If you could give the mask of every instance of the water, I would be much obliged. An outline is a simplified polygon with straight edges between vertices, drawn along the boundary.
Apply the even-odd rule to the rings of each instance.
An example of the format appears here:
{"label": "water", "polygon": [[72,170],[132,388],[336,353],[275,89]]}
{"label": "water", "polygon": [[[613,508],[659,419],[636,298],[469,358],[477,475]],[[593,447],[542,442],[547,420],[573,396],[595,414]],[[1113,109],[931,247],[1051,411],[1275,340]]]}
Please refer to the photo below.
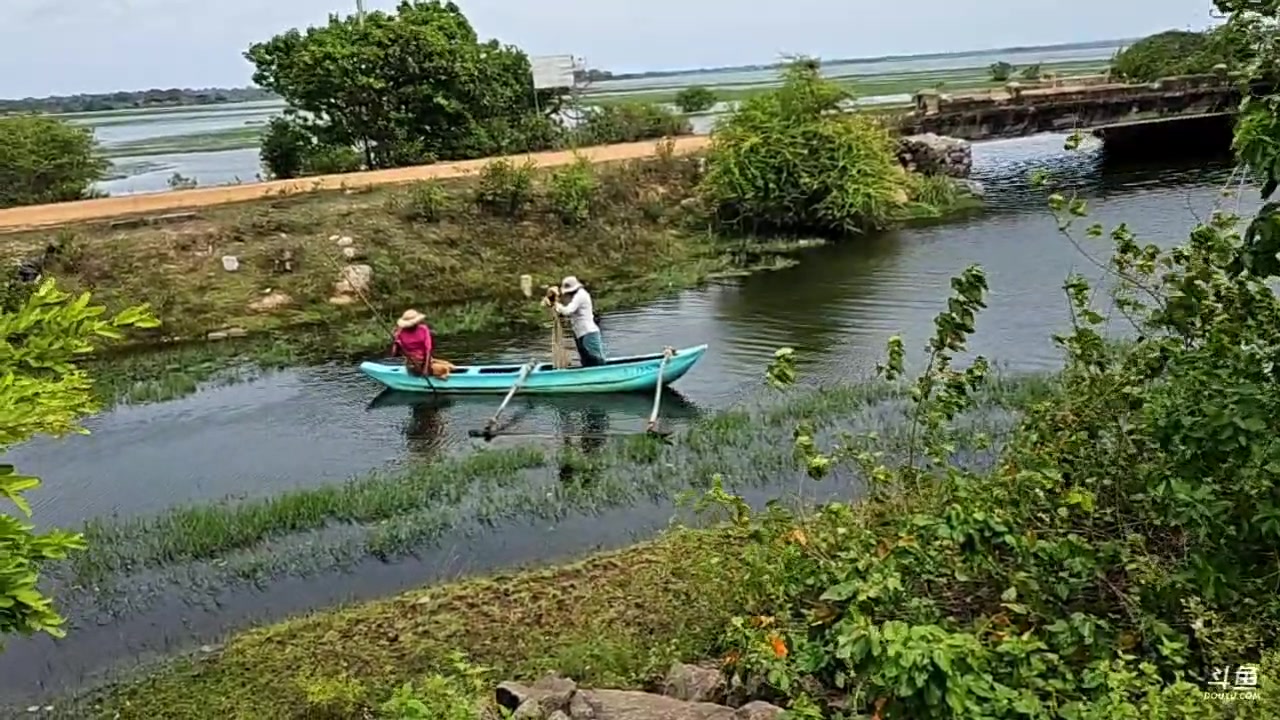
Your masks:
{"label": "water", "polygon": [[[823,75],[835,78],[845,78],[983,68],[1002,60],[1019,67],[1030,65],[1110,59],[1123,45],[1103,47],[1066,49],[1054,48],[1034,48],[1008,53],[986,51],[933,58],[906,58],[890,60],[832,62],[823,64]],[[700,85],[719,87],[757,85],[777,80],[777,69],[751,69],[747,70],[698,72],[676,76],[648,77],[595,81],[590,86],[592,92],[608,93],[655,90]]]}
{"label": "water", "polygon": [[[803,377],[815,382],[864,377],[881,358],[888,337],[901,333],[911,349],[923,346],[948,292],[949,279],[973,262],[985,267],[991,287],[990,307],[980,317],[972,348],[1012,370],[1049,370],[1060,362],[1049,336],[1069,323],[1061,282],[1073,270],[1097,278],[1097,268],[1057,231],[1039,196],[1025,184],[1028,171],[1046,166],[1091,196],[1093,219],[1110,225],[1124,220],[1146,240],[1165,244],[1183,239],[1191,224],[1224,201],[1219,193],[1231,171],[1209,161],[1181,167],[1110,167],[1096,154],[1063,155],[1060,136],[981,144],[975,151],[976,175],[987,184],[990,210],[974,220],[888,234],[871,240],[812,250],[797,267],[686,292],[638,310],[609,314],[603,324],[611,353],[631,353],[708,342],[712,350],[665,401],[664,425],[678,427],[700,412],[738,404],[760,393],[762,369],[775,348],[786,345],[801,351]],[[31,496],[39,521],[70,525],[97,515],[153,513],[166,507],[227,496],[260,497],[292,487],[320,485],[379,466],[464,450],[477,443],[466,431],[480,427],[496,407],[496,397],[414,407],[393,399],[370,408],[378,390],[348,365],[276,373],[246,384],[213,389],[179,401],[118,409],[90,421],[93,436],[30,443],[5,458],[48,482]],[[422,551],[421,557],[391,564],[369,561],[350,571],[283,580],[258,590],[208,589],[198,601],[162,594],[155,605],[116,619],[86,605],[69,608],[77,628],[61,644],[45,638],[14,641],[0,660],[0,698],[24,699],[70,689],[116,664],[214,641],[225,631],[342,601],[384,595],[444,577],[522,562],[555,560],[595,548],[616,546],[659,529],[672,514],[670,503],[642,502],[587,518],[571,518],[556,525],[519,523]],[[640,430],[648,410],[648,399],[583,399],[513,404],[522,431],[546,433],[583,429]],[[515,361],[546,350],[540,340],[490,347],[485,357]],[[763,487],[752,494],[758,500],[784,489]]]}
{"label": "water", "polygon": [[[93,127],[104,148],[109,151],[127,145],[138,152],[113,158],[113,177],[96,185],[98,190],[114,195],[165,191],[174,172],[196,180],[202,187],[256,181],[261,171],[256,148],[198,150],[198,140],[192,140],[194,151],[172,152],[177,148],[161,145],[165,140],[263,125],[285,107],[279,101],[258,101],[228,105],[82,114],[72,117],[72,122]],[[982,52],[944,57],[834,63],[824,66],[824,73],[832,77],[877,76],[895,74],[983,68],[1002,59],[1017,66],[1107,59],[1120,46],[1082,49],[1031,49],[1010,53]],[[778,71],[771,69],[697,72],[678,76],[601,81],[590,84],[591,93],[617,93],[700,85],[716,87],[739,87],[776,81]],[[895,95],[860,99],[862,104],[909,103],[910,95]],[[715,117],[705,116],[694,117],[695,132],[708,132]],[[157,148],[142,150],[138,147],[152,142]],[[731,110],[727,104],[718,110]]]}

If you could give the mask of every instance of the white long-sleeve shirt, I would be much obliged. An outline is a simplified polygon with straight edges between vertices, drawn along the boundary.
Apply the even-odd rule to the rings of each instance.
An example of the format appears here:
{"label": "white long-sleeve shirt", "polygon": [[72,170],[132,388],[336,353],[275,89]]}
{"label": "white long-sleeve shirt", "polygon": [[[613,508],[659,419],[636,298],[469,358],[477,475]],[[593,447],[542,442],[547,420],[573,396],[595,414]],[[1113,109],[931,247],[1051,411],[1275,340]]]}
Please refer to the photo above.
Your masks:
{"label": "white long-sleeve shirt", "polygon": [[578,289],[567,304],[555,303],[555,309],[559,314],[570,317],[570,322],[575,338],[580,338],[592,332],[598,332],[599,328],[594,319],[594,311],[591,297],[585,289]]}

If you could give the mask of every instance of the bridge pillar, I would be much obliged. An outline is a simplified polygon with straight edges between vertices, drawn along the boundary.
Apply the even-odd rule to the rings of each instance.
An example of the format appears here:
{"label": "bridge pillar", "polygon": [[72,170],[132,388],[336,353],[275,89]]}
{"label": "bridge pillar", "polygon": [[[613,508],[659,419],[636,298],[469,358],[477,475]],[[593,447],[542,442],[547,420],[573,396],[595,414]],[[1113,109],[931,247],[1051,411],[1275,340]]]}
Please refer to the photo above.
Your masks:
{"label": "bridge pillar", "polygon": [[1211,157],[1229,154],[1234,130],[1234,117],[1227,113],[1118,124],[1095,129],[1091,133],[1103,141],[1105,154],[1109,159],[1144,160]]}

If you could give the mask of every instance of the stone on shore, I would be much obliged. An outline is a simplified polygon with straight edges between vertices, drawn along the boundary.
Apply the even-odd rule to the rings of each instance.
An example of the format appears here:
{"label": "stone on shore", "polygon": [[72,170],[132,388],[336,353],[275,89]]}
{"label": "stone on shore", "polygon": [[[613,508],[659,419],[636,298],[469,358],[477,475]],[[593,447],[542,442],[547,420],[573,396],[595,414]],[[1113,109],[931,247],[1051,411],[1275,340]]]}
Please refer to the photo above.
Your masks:
{"label": "stone on shore", "polygon": [[694,665],[677,665],[672,667],[663,690],[681,697],[634,691],[599,689],[580,689],[572,680],[552,675],[530,685],[506,681],[497,687],[495,698],[498,706],[510,713],[513,720],[779,720],[783,714],[783,709],[757,700],[736,709],[726,705],[686,698],[723,697],[725,684],[718,671]]}
{"label": "stone on shore", "polygon": [[968,178],[972,168],[972,147],[968,141],[939,135],[931,133],[900,137],[898,141],[898,160],[908,170],[927,175],[942,175],[955,178]]}

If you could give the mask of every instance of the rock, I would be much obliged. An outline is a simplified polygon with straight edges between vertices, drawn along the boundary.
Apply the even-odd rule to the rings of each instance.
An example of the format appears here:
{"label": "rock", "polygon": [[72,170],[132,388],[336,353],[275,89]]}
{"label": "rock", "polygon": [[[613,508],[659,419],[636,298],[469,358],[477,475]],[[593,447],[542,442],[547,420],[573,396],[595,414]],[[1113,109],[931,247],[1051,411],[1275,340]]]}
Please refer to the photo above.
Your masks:
{"label": "rock", "polygon": [[510,716],[510,720],[548,720],[549,714],[537,699],[529,699],[522,703],[518,707]]}
{"label": "rock", "polygon": [[245,328],[233,327],[226,330],[228,337],[233,338],[242,338],[247,336],[248,332]]}
{"label": "rock", "polygon": [[349,305],[355,302],[355,298],[349,295],[337,295],[330,297],[328,302],[335,305],[344,306]]}
{"label": "rock", "polygon": [[356,259],[360,254],[357,248],[349,246],[341,248],[341,253],[344,258],[348,260]]}
{"label": "rock", "polygon": [[570,716],[563,711],[557,710],[548,716],[547,720],[571,720]]}
{"label": "rock", "polygon": [[734,716],[735,720],[781,720],[785,712],[782,708],[760,701],[755,701],[741,707],[736,711]]}
{"label": "rock", "polygon": [[211,341],[224,340],[229,337],[228,333],[224,331],[213,331],[206,334],[206,339]]}
{"label": "rock", "polygon": [[352,246],[354,242],[353,238],[347,236],[343,236],[336,239],[336,245],[339,247],[344,248]]}
{"label": "rock", "polygon": [[250,309],[256,312],[271,312],[280,309],[289,305],[293,302],[291,297],[285,293],[277,291],[272,291],[263,297],[255,301],[249,305]]}
{"label": "rock", "polygon": [[576,694],[570,706],[570,720],[737,720],[734,710],[725,706],[708,703],[685,702],[668,697],[639,692],[612,690],[583,690]]}
{"label": "rock", "polygon": [[694,702],[711,702],[722,703],[725,699],[727,685],[725,678],[718,668],[688,664],[674,663],[668,671],[664,680],[662,690],[664,695],[680,700]]}
{"label": "rock", "polygon": [[365,293],[369,288],[373,274],[371,266],[365,264],[347,265],[342,269],[338,280],[335,284],[335,295],[347,295]]}
{"label": "rock", "polygon": [[[552,675],[539,680],[531,686],[510,682],[500,684],[495,693],[497,703],[504,708],[516,712],[515,718],[542,718],[556,711],[568,708],[577,688],[575,681]],[[531,714],[530,704],[536,707],[538,714]]]}
{"label": "rock", "polygon": [[944,175],[957,178],[968,178],[972,168],[972,147],[967,141],[939,135],[932,133],[899,137],[897,152],[899,162],[908,169],[928,175]]}
{"label": "rock", "polygon": [[229,255],[221,257],[221,263],[224,269],[229,272],[236,272],[239,268],[239,261],[236,256]]}

